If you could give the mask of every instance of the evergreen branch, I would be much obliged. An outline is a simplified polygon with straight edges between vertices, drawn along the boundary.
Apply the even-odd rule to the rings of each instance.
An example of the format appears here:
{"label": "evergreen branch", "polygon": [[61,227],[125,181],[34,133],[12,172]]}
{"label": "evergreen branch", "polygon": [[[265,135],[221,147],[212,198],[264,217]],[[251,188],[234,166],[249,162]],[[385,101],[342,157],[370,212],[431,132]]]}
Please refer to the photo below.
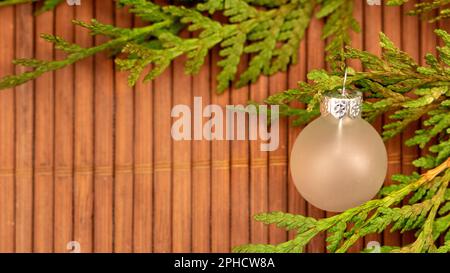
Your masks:
{"label": "evergreen branch", "polygon": [[[298,215],[287,214],[279,212],[259,215],[255,216],[256,220],[269,224],[273,224],[290,229],[298,229],[298,233],[294,239],[278,245],[247,245],[234,248],[233,252],[301,252],[311,239],[321,232],[330,231],[332,236],[327,239],[330,244],[327,248],[333,252],[346,252],[359,238],[372,233],[380,232],[386,228],[386,226],[394,220],[400,222],[398,228],[402,227],[409,222],[404,220],[410,217],[412,211],[416,211],[415,216],[421,215],[424,209],[428,215],[427,221],[431,216],[435,217],[436,210],[435,207],[442,202],[443,193],[450,180],[450,157],[444,163],[420,176],[420,178],[402,188],[392,192],[382,199],[377,199],[369,201],[358,207],[350,209],[340,214],[327,218],[315,220]],[[442,183],[441,189],[431,202],[427,202],[414,208],[390,209],[390,207],[398,203],[411,193],[417,190],[421,187],[433,181],[438,178],[446,182]],[[350,231],[346,231],[347,223],[353,223],[354,225]],[[426,207],[431,208],[430,203],[433,207],[430,212]],[[378,217],[378,216],[388,215],[390,217]],[[403,217],[404,221],[398,221]],[[375,213],[369,217],[371,212]],[[439,176],[444,172],[444,176]]]}
{"label": "evergreen branch", "polygon": [[433,227],[436,215],[440,206],[444,199],[444,194],[448,186],[450,179],[450,171],[447,170],[446,175],[442,178],[445,182],[441,186],[438,192],[432,199],[433,206],[430,212],[416,241],[410,245],[394,251],[392,252],[407,252],[418,253],[431,251],[435,251],[436,247],[435,248],[434,242],[436,238],[433,235]]}
{"label": "evergreen branch", "polygon": [[331,0],[324,0],[321,9],[316,15],[317,18],[323,18],[328,16],[327,20],[322,32],[322,39],[329,39],[326,47],[327,55],[327,60],[331,65],[333,69],[339,69],[343,72],[345,65],[345,56],[344,51],[345,47],[350,45],[351,41],[350,35],[350,31],[360,32],[360,26],[353,16],[353,11],[354,5],[353,1]]}
{"label": "evergreen branch", "polygon": [[[346,252],[358,239],[370,234],[384,231],[391,225],[390,232],[398,231],[418,230],[416,242],[405,247],[391,246],[382,247],[385,252],[444,252],[449,244],[437,248],[434,243],[437,237],[450,227],[450,217],[436,217],[450,211],[450,190],[448,186],[450,179],[450,93],[448,89],[450,82],[450,35],[441,30],[436,30],[436,34],[442,38],[444,45],[438,48],[438,56],[426,55],[426,66],[420,66],[413,59],[396,47],[384,34],[380,35],[383,56],[378,57],[366,52],[349,48],[344,56],[360,60],[367,70],[366,72],[356,72],[350,68],[347,83],[349,88],[362,90],[368,98],[376,99],[365,103],[363,109],[364,117],[370,120],[393,110],[392,122],[385,126],[383,135],[387,139],[399,133],[412,122],[423,119],[423,129],[417,131],[413,137],[405,142],[409,145],[417,145],[423,149],[433,140],[434,144],[429,147],[429,153],[413,162],[415,166],[430,170],[420,177],[416,172],[410,175],[397,175],[392,178],[399,183],[381,189],[379,199],[372,200],[358,207],[350,209],[333,217],[312,221],[306,230],[299,230],[296,239],[269,248],[249,246],[239,247],[237,251],[273,250],[277,251],[302,251],[309,241],[321,232],[327,232],[328,250],[332,252]],[[323,93],[338,90],[342,85],[342,79],[339,73],[316,70],[308,74],[309,83],[300,82],[298,88],[279,93],[266,99],[266,103],[280,105],[281,113],[305,121],[312,119],[319,113],[318,108]],[[291,229],[305,224],[305,216],[276,213],[259,216],[255,218],[269,224],[274,223],[286,229]],[[307,109],[297,109],[290,106],[292,101],[298,101],[308,105]],[[411,196],[408,205],[397,207],[407,196]],[[446,236],[446,240],[450,240],[450,231]],[[415,98],[409,95],[415,93]]]}
{"label": "evergreen branch", "polygon": [[66,46],[67,52],[70,52],[66,59],[62,60],[43,62],[45,61],[31,60],[19,60],[16,64],[27,65],[31,65],[34,69],[33,71],[13,76],[8,76],[0,80],[0,89],[10,88],[21,84],[38,77],[47,72],[57,70],[103,51],[114,49],[118,47],[122,47],[128,43],[145,35],[149,35],[150,33],[167,25],[167,22],[162,22],[152,25],[135,29],[129,33],[131,35],[120,36],[103,44],[94,47],[82,49],[65,41],[61,38],[44,35],[42,37],[55,42],[60,46]]}
{"label": "evergreen branch", "polygon": [[[129,12],[135,14],[150,25],[163,22],[167,25],[135,39],[108,47],[109,52],[117,53],[122,52],[127,54],[125,59],[116,59],[119,68],[130,72],[129,83],[134,85],[145,67],[153,64],[158,68],[144,77],[148,80],[152,79],[163,72],[174,59],[182,55],[187,55],[186,73],[193,74],[197,73],[204,62],[206,56],[214,46],[220,45],[219,55],[223,58],[217,63],[220,68],[217,78],[219,93],[225,91],[233,82],[238,87],[255,82],[260,75],[272,75],[280,71],[286,71],[289,65],[297,62],[299,45],[312,18],[314,9],[321,3],[323,8],[315,15],[328,21],[324,29],[323,38],[331,40],[327,48],[330,61],[342,61],[344,46],[350,42],[348,33],[350,29],[359,29],[351,13],[353,6],[352,1],[328,0],[324,1],[308,0],[259,0],[255,1],[235,0],[207,0],[192,7],[177,5],[160,5],[144,0],[118,0],[119,6],[129,6]],[[84,56],[90,56],[98,50],[79,48],[76,59],[73,55],[62,61],[53,61],[35,60],[34,72],[26,75],[9,76],[0,80],[4,86],[18,85],[35,78],[48,71],[52,71],[81,60]],[[129,36],[134,28],[120,28],[103,24],[94,20],[89,24],[78,22],[75,23],[90,30],[93,35],[103,35],[113,39]],[[70,53],[78,45],[70,44],[57,37],[50,38],[47,34],[47,40],[55,44],[56,48]],[[238,77],[237,69],[245,55],[249,55],[249,62],[246,68]],[[219,12],[228,19],[224,22],[205,16],[204,11],[214,14]],[[61,0],[45,0],[43,9],[48,10],[55,7]],[[179,32],[185,28],[193,34],[188,38],[180,37]],[[20,3],[15,0],[7,0],[0,3],[7,4]]]}
{"label": "evergreen branch", "polygon": [[[415,4],[413,9],[407,12],[410,15],[419,15],[423,16],[432,14],[430,18],[429,17],[429,22],[434,22],[439,20],[446,19],[450,17],[450,10],[449,6],[450,2],[449,0],[430,0],[432,1],[423,2]],[[393,5],[391,6],[402,5],[410,0],[389,0],[386,5]],[[438,13],[438,15],[433,15],[434,11]]]}
{"label": "evergreen branch", "polygon": [[0,3],[0,7],[8,6],[13,5],[21,4],[30,3],[38,1],[39,0],[1,0]]}
{"label": "evergreen branch", "polygon": [[38,11],[37,13],[39,14],[53,9],[62,2],[65,0],[42,0],[44,1],[36,0],[0,0],[0,8],[6,6],[14,5],[31,3],[36,2],[43,2],[42,6]]}

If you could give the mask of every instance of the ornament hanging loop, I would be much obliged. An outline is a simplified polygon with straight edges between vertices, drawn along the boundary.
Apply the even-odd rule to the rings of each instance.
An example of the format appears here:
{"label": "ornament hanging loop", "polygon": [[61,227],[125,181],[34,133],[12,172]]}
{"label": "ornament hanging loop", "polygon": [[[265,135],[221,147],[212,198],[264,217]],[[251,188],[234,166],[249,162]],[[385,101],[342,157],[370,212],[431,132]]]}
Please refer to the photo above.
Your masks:
{"label": "ornament hanging loop", "polygon": [[342,95],[345,96],[346,94],[346,85],[348,73],[348,69],[347,66],[345,66],[345,70],[343,82]]}
{"label": "ornament hanging loop", "polygon": [[362,93],[358,91],[347,91],[346,86],[348,72],[346,67],[343,83],[343,88],[337,91],[333,92],[325,93],[321,105],[321,112],[323,116],[330,115],[337,119],[342,119],[347,116],[353,119],[359,118],[361,117],[362,105],[363,100]]}

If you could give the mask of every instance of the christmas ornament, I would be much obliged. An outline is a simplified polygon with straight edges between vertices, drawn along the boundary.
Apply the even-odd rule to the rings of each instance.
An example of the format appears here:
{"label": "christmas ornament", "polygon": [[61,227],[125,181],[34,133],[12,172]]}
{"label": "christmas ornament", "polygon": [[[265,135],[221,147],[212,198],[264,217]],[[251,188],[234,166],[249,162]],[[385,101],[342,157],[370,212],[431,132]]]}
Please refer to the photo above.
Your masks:
{"label": "christmas ornament", "polygon": [[387,154],[385,146],[377,131],[367,122],[361,118],[362,92],[346,92],[344,83],[343,91],[325,94],[321,107],[322,115],[304,129],[298,137],[293,147],[290,164],[292,176],[296,187],[302,196],[310,203],[320,209],[335,212],[340,212],[359,205],[373,198],[382,186],[387,172]]}

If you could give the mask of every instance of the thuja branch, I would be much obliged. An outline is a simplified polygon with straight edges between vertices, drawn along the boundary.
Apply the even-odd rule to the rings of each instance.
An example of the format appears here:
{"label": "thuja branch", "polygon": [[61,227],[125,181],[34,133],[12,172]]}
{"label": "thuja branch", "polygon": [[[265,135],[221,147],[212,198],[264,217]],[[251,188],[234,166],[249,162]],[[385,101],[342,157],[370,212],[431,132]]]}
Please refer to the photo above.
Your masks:
{"label": "thuja branch", "polygon": [[[134,85],[148,65],[153,69],[143,80],[152,80],[168,68],[172,61],[182,55],[188,56],[184,71],[190,74],[196,74],[204,63],[206,56],[214,46],[219,46],[221,59],[218,63],[220,68],[217,78],[219,92],[226,90],[233,82],[239,87],[256,81],[261,74],[271,75],[279,71],[286,71],[288,66],[297,61],[298,48],[316,8],[320,4],[321,8],[315,16],[327,20],[322,37],[330,41],[327,47],[328,59],[340,63],[333,67],[342,68],[343,47],[350,42],[348,31],[353,30],[359,31],[359,25],[352,16],[353,1],[317,0],[292,0],[284,1],[274,0],[256,1],[234,0],[207,0],[192,7],[186,7],[179,5],[160,5],[144,0],[118,0],[118,4],[129,6],[129,11],[140,17],[149,25],[165,23],[164,27],[149,31],[139,39],[130,36],[137,30],[104,25],[94,20],[92,24],[78,24],[91,30],[93,35],[104,35],[122,42],[110,42],[106,45],[93,48],[83,48],[47,34],[43,37],[55,44],[56,48],[68,52],[68,58],[64,60],[49,61],[43,60],[20,60],[15,63],[30,66],[34,71],[22,75],[10,76],[0,80],[0,88],[11,87],[35,78],[48,71],[53,71],[102,51],[108,50],[115,53],[122,52],[116,59],[119,68],[130,72],[129,85]],[[243,72],[237,75],[237,69],[245,56],[249,57],[248,65]],[[191,37],[180,36],[182,29],[191,32]],[[208,16],[205,11],[211,15],[222,14],[225,20],[217,20],[215,16]],[[71,52],[76,48],[78,52]],[[51,7],[49,3],[44,6]]]}
{"label": "thuja branch", "polygon": [[[21,59],[14,61],[14,64],[35,68],[32,72],[26,72],[17,76],[7,76],[0,81],[0,89],[10,88],[36,78],[47,72],[57,70],[103,51],[112,49],[143,37],[159,29],[168,25],[167,22],[162,22],[150,26],[134,29],[125,35],[120,36],[105,43],[91,48],[85,48],[69,43],[58,37],[50,35],[42,35],[42,38],[48,41],[55,43],[56,47],[65,51],[68,55],[66,59],[57,61],[43,61],[32,59]],[[83,23],[75,21],[78,25]]]}
{"label": "thuja branch", "polygon": [[[418,120],[426,114],[432,116],[425,122],[425,126],[430,126],[430,130],[419,131],[417,136],[407,142],[408,145],[419,145],[423,147],[434,137],[449,126],[450,119],[448,114],[450,77],[449,67],[450,61],[450,35],[443,30],[436,30],[437,34],[443,39],[445,46],[436,48],[440,54],[436,57],[430,54],[426,56],[426,66],[421,66],[405,53],[400,50],[382,33],[380,37],[383,55],[379,57],[367,52],[349,48],[345,54],[346,58],[359,59],[367,70],[366,72],[356,72],[350,68],[347,84],[351,87],[363,91],[368,99],[374,98],[365,102],[363,110],[364,117],[370,121],[387,112],[395,111],[391,117],[393,121],[385,126],[383,134],[386,139],[393,137],[404,129],[412,122]],[[342,87],[342,79],[341,74],[319,70],[314,70],[307,75],[311,83],[300,82],[298,88],[278,93],[268,98],[266,102],[270,104],[277,104],[281,106],[281,114],[296,118],[295,124],[305,124],[319,114],[319,104],[323,93],[336,90]],[[290,107],[290,102],[297,101],[308,104],[308,109],[299,109]],[[445,154],[440,159],[445,159],[449,154]],[[416,97],[411,97],[410,93],[415,93]]]}
{"label": "thuja branch", "polygon": [[[445,252],[450,250],[450,216],[446,215],[450,212],[450,192],[448,185],[450,178],[450,90],[450,35],[443,30],[435,30],[445,44],[437,48],[438,56],[426,55],[426,66],[419,65],[409,56],[396,47],[383,33],[381,37],[382,57],[348,47],[345,57],[360,60],[367,72],[349,71],[348,88],[358,89],[364,92],[368,99],[363,108],[365,118],[372,120],[387,112],[391,112],[391,122],[384,126],[383,136],[387,139],[399,133],[413,121],[423,120],[423,129],[417,130],[414,136],[406,141],[407,146],[417,145],[423,149],[433,141],[429,148],[429,153],[413,162],[416,167],[429,170],[421,177],[416,173],[409,175],[393,175],[392,180],[397,182],[380,190],[380,199],[376,199],[332,217],[319,220],[298,215],[285,214],[280,212],[257,215],[256,220],[269,224],[276,224],[282,228],[296,230],[298,234],[294,239],[278,245],[251,245],[236,248],[236,251],[265,252],[301,252],[309,241],[321,232],[327,231],[328,249],[332,252],[345,252],[360,238],[372,233],[382,232],[391,226],[390,232],[401,231],[418,230],[417,239],[413,244],[401,248],[397,246],[384,246],[382,251],[421,252]],[[305,123],[317,116],[321,97],[324,92],[335,91],[342,87],[342,75],[321,70],[309,72],[309,83],[300,82],[298,88],[276,94],[266,99],[267,103],[280,105],[283,115],[297,117],[296,124]],[[439,248],[434,245],[435,240],[446,231],[445,244]],[[294,108],[289,105],[293,100],[307,104],[307,109]],[[396,207],[409,195],[408,205]],[[417,96],[409,96],[412,92]]]}
{"label": "thuja branch", "polygon": [[[425,211],[428,212],[426,207],[430,207],[429,202],[432,208],[428,215],[426,225],[435,217],[437,209],[444,199],[445,191],[450,180],[450,157],[444,163],[420,176],[417,180],[398,190],[393,192],[381,199],[372,200],[358,207],[350,209],[340,214],[331,217],[318,220],[300,215],[295,215],[278,212],[256,215],[255,219],[266,224],[275,224],[280,227],[299,232],[294,239],[278,245],[248,245],[236,247],[234,252],[302,252],[311,239],[321,232],[327,231],[332,234],[327,240],[329,244],[328,249],[333,252],[345,252],[361,237],[384,230],[391,223],[399,223],[403,219],[403,215],[407,215],[419,217],[416,211],[423,212],[417,208],[411,209],[411,207],[401,208],[390,208],[404,199],[407,195],[440,178],[443,182],[439,192],[430,202],[426,201],[422,204],[415,205],[418,207],[425,207]],[[414,244],[412,249],[417,250],[416,245],[424,246],[423,241],[429,232],[430,228],[426,226],[423,231],[424,235],[420,236]],[[371,211],[375,213],[370,216]],[[424,250],[423,246],[420,250]]]}
{"label": "thuja branch", "polygon": [[54,9],[56,6],[63,2],[65,2],[65,0],[45,0],[41,1],[37,0],[0,0],[0,7],[12,5],[23,4],[37,2],[42,2],[42,6],[41,7],[38,11],[38,13],[40,13]]}
{"label": "thuja branch", "polygon": [[[415,15],[428,16],[430,22],[433,22],[444,19],[448,19],[450,16],[450,0],[430,0],[428,1],[423,1],[420,3],[415,4],[414,8],[407,13],[410,15]],[[390,0],[386,3],[389,5],[402,5],[410,0]],[[437,13],[437,15],[433,14]]]}

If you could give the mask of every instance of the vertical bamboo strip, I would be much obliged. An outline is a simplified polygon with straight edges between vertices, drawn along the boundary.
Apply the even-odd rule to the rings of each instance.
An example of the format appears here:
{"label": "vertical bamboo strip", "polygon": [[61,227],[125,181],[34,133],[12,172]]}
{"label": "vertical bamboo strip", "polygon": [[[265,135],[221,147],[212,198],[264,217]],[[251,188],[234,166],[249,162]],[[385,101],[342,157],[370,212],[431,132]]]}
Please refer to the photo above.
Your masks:
{"label": "vertical bamboo strip", "polygon": [[[288,132],[287,125],[288,121],[284,118],[280,118],[279,123],[279,136],[272,136],[275,137],[279,137],[279,147],[274,151],[269,152],[269,168],[268,172],[269,194],[269,211],[287,211],[287,195],[288,197],[287,188],[287,156],[288,152],[287,147]],[[286,82],[287,77],[284,73],[280,72],[269,78],[269,94],[271,95],[281,91],[286,90],[287,85]],[[275,244],[283,242],[287,240],[287,232],[283,229],[281,229],[273,225],[269,226],[269,240],[271,244]]]}
{"label": "vertical bamboo strip", "polygon": [[[259,213],[264,213],[269,211],[269,193],[268,158],[268,152],[261,151],[261,145],[263,142],[258,137],[258,141],[250,141],[250,216],[252,217]],[[267,76],[261,76],[258,81],[250,86],[250,99],[253,101],[262,103],[268,96],[269,86],[268,88],[269,80]],[[250,227],[250,235],[251,243],[269,243],[269,230],[268,226],[256,221],[251,218]],[[258,121],[258,126],[262,126],[261,125]]]}
{"label": "vertical bamboo strip", "polygon": [[[95,171],[94,194],[94,252],[113,252],[113,146],[113,132],[114,82],[113,63],[106,53],[102,53],[95,56],[95,145]],[[114,3],[110,1],[96,1],[95,10],[95,17],[102,23],[109,24],[113,24],[113,13]],[[95,43],[100,44],[105,42],[107,38],[101,37],[96,37]]]}
{"label": "vertical bamboo strip", "polygon": [[[298,88],[298,81],[305,81],[307,72],[306,70],[307,60],[307,54],[306,41],[307,40],[303,39],[299,46],[298,53],[299,59],[297,64],[290,66],[288,73],[288,88]],[[306,202],[299,193],[296,188],[293,180],[291,174],[290,168],[295,167],[289,165],[288,174],[288,212],[296,214],[307,215],[307,206]],[[290,118],[288,126],[288,160],[289,160],[293,146],[296,140],[302,129],[301,127],[294,127],[293,124],[294,118]],[[305,108],[305,105],[296,101],[291,103],[291,107],[301,108]],[[296,234],[297,233],[293,231],[289,233],[289,239],[293,239]]]}
{"label": "vertical bamboo strip", "polygon": [[[230,214],[231,210],[230,205],[230,145],[229,141],[213,140],[211,154],[212,160],[211,183],[211,238],[212,252],[226,252],[230,251]],[[220,59],[217,48],[212,51],[211,82],[211,103],[218,105],[224,110],[230,101],[230,91],[228,90],[219,96],[216,90],[217,85],[216,80],[218,73],[217,63]],[[222,127],[224,137],[226,134],[226,127],[224,123]],[[218,131],[217,127],[213,130]],[[223,120],[219,118],[220,122]]]}
{"label": "vertical bamboo strip", "polygon": [[[211,218],[211,154],[211,142],[201,137],[199,139],[195,139],[192,144],[192,252],[210,252],[211,248],[211,228],[210,224]],[[205,63],[202,67],[199,72],[192,80],[192,84],[193,88],[192,93],[193,97],[201,98],[202,102],[202,110],[210,103],[210,62],[211,58],[209,54],[205,59]],[[192,132],[198,132],[201,136],[204,129],[202,125],[206,122],[207,118],[202,118],[202,124],[196,124],[192,124]]]}
{"label": "vertical bamboo strip", "polygon": [[[11,253],[15,251],[14,240],[14,233],[15,221],[14,216],[15,212],[14,183],[15,182],[14,175],[14,134],[14,91],[12,88],[0,91],[0,134],[1,138],[0,145],[0,203],[2,206],[2,210],[0,214],[0,253]],[[3,48],[0,57],[0,77],[13,74],[14,70],[11,60],[14,58],[15,47],[14,38],[14,7],[6,7],[0,10],[0,18],[4,21],[0,25],[0,40],[3,41]]]}
{"label": "vertical bamboo strip", "polygon": [[[34,248],[35,252],[52,252],[54,248],[54,243],[53,241],[54,233],[54,175],[54,82],[53,73],[47,73],[35,80],[35,126],[34,147],[35,151],[34,168],[34,220]],[[53,57],[53,45],[44,40],[39,37],[41,33],[46,33],[51,34],[54,30],[54,25],[48,22],[53,22],[54,18],[53,12],[47,12],[36,17],[36,30],[35,39],[36,43],[35,52],[36,58],[43,59],[49,59]]]}
{"label": "vertical bamboo strip", "polygon": [[173,75],[172,66],[163,73],[156,78],[154,82],[154,115],[156,118],[154,124],[154,147],[156,147],[154,155],[155,164],[154,167],[154,190],[153,194],[154,200],[154,252],[170,252],[172,249],[172,189],[172,150],[171,127],[172,87],[172,79]]}
{"label": "vertical bamboo strip", "polygon": [[[382,7],[374,5],[365,5],[364,16],[363,34],[364,38],[364,50],[365,50],[379,56],[381,53],[379,38],[379,34],[382,30]],[[382,244],[382,235],[376,234],[372,234],[365,237],[365,245],[372,241]],[[380,116],[373,124],[377,131],[381,133],[382,122],[382,118]]]}
{"label": "vertical bamboo strip", "polygon": [[[191,141],[173,141],[173,192],[172,201],[173,199],[172,230],[172,251],[179,253],[186,253],[191,251],[191,187]],[[184,64],[187,60],[184,56],[174,61],[173,80],[172,86],[173,106],[180,105],[187,105],[191,110],[192,94],[192,78],[184,73]],[[185,38],[189,37],[188,31],[183,31],[181,35]],[[191,128],[183,128],[183,130],[188,130]],[[192,120],[191,115],[188,119]]]}
{"label": "vertical bamboo strip", "polygon": [[[234,116],[234,141],[231,142],[231,174],[230,178],[231,188],[231,234],[230,241],[232,247],[249,243],[250,239],[250,220],[249,171],[249,135],[248,131],[250,127],[250,120],[246,116],[244,126],[239,126],[237,116],[246,114],[238,111]],[[245,86],[241,88],[231,90],[231,103],[234,107],[240,105],[244,107],[248,104],[249,96],[249,87]],[[247,65],[247,58],[242,60],[238,70],[238,75],[242,73]],[[238,140],[238,135],[237,130],[244,130],[245,134],[245,140]]]}
{"label": "vertical bamboo strip", "polygon": [[[115,157],[114,206],[114,251],[121,253],[132,252],[133,206],[133,187],[134,183],[133,174],[133,154],[134,122],[133,124],[134,94],[133,89],[128,86],[127,73],[116,71],[115,78],[115,122]],[[127,28],[131,27],[131,16],[127,9],[118,7],[116,10],[116,26]]]}
{"label": "vertical bamboo strip", "polygon": [[[93,251],[93,204],[94,200],[93,181],[94,147],[94,63],[93,58],[89,58],[80,62],[75,65],[75,74],[74,113],[75,117],[74,126],[74,210],[74,240],[80,243],[80,251],[84,253],[88,253]],[[94,15],[94,2],[88,2],[76,8],[76,19],[88,22]],[[75,39],[76,43],[84,47],[93,47],[93,41],[92,36],[84,29],[77,27],[75,30]]]}
{"label": "vertical bamboo strip", "polygon": [[[153,202],[152,194],[153,188],[153,152],[155,148],[153,146],[153,102],[153,87],[151,81],[143,83],[141,80],[137,82],[135,89],[135,116],[134,163],[134,210],[133,214],[134,218],[133,244],[134,248],[134,252],[141,253],[148,253],[152,251],[153,229],[153,218],[152,220]],[[136,26],[142,26],[144,22],[137,20]]]}
{"label": "vertical bamboo strip", "polygon": [[172,223],[171,219],[172,203],[172,175],[171,138],[170,134],[171,126],[171,119],[170,115],[171,107],[171,67],[155,80],[154,85],[154,96],[155,100],[154,111],[154,116],[158,117],[154,123],[155,128],[154,133],[154,147],[156,147],[154,155],[155,161],[154,172],[154,191],[153,195],[154,201],[154,252],[171,252]]}
{"label": "vertical bamboo strip", "polygon": [[[323,28],[323,21],[321,20],[313,19],[310,25],[308,30],[307,43],[307,54],[308,58],[307,63],[307,72],[316,69],[322,68],[325,66],[324,59],[324,43],[321,38],[319,29]],[[325,238],[324,234],[320,234],[314,238],[308,246],[307,250],[314,253],[319,252],[325,252]],[[322,218],[326,215],[324,212],[315,207],[308,203],[307,211],[309,216],[316,218]]]}
{"label": "vertical bamboo strip", "polygon": [[[412,9],[418,1],[410,1],[403,6],[402,9],[402,49],[415,59],[420,64],[420,56],[419,41],[416,37],[420,37],[420,32],[419,21],[420,19],[415,16],[410,16],[406,15],[407,11]],[[420,126],[419,122],[412,122],[406,129],[402,135],[402,174],[410,174],[417,169],[412,165],[412,161],[418,158],[419,152],[417,147],[409,147],[404,145],[405,141],[413,136],[415,132]],[[405,245],[414,242],[414,232],[408,232],[402,235],[402,244]],[[404,202],[405,206],[408,202]],[[409,95],[413,96],[415,95],[411,94]]]}
{"label": "vertical bamboo strip", "polygon": [[[383,14],[384,20],[383,24],[384,26],[384,33],[393,41],[396,46],[401,47],[401,11],[400,7],[391,7],[385,6]],[[402,150],[401,135],[397,135],[386,142],[386,146],[388,154],[388,170],[386,182],[386,186],[393,183],[391,179],[392,175],[396,174],[401,173],[401,154]],[[399,233],[391,233],[388,231],[384,231],[384,245],[392,246],[400,245],[401,241],[401,237]],[[394,113],[390,112],[384,115],[384,124],[386,124],[390,121],[389,116]]]}
{"label": "vertical bamboo strip", "polygon": [[[34,103],[34,85],[31,81],[15,88],[15,135],[16,139],[15,144],[15,173],[16,177],[15,186],[16,212],[15,210],[16,226],[15,234],[16,252],[33,252],[33,157],[33,137],[34,123],[33,119]],[[16,29],[15,27],[16,37],[15,42],[16,58],[33,58],[34,37],[33,32],[34,18],[32,4],[16,5],[15,21]],[[25,68],[16,66],[15,74],[26,72]]]}
{"label": "vertical bamboo strip", "polygon": [[[55,133],[54,137],[55,145],[55,171],[54,198],[55,202],[54,235],[54,244],[55,252],[67,252],[67,244],[73,240],[73,141],[74,101],[74,71],[73,66],[69,66],[55,72]],[[68,5],[61,5],[56,9],[55,24],[55,31],[56,35],[63,37],[69,42],[73,42],[74,31],[70,18],[73,18],[74,8]],[[61,51],[55,51],[55,58],[61,58],[65,56]]]}

